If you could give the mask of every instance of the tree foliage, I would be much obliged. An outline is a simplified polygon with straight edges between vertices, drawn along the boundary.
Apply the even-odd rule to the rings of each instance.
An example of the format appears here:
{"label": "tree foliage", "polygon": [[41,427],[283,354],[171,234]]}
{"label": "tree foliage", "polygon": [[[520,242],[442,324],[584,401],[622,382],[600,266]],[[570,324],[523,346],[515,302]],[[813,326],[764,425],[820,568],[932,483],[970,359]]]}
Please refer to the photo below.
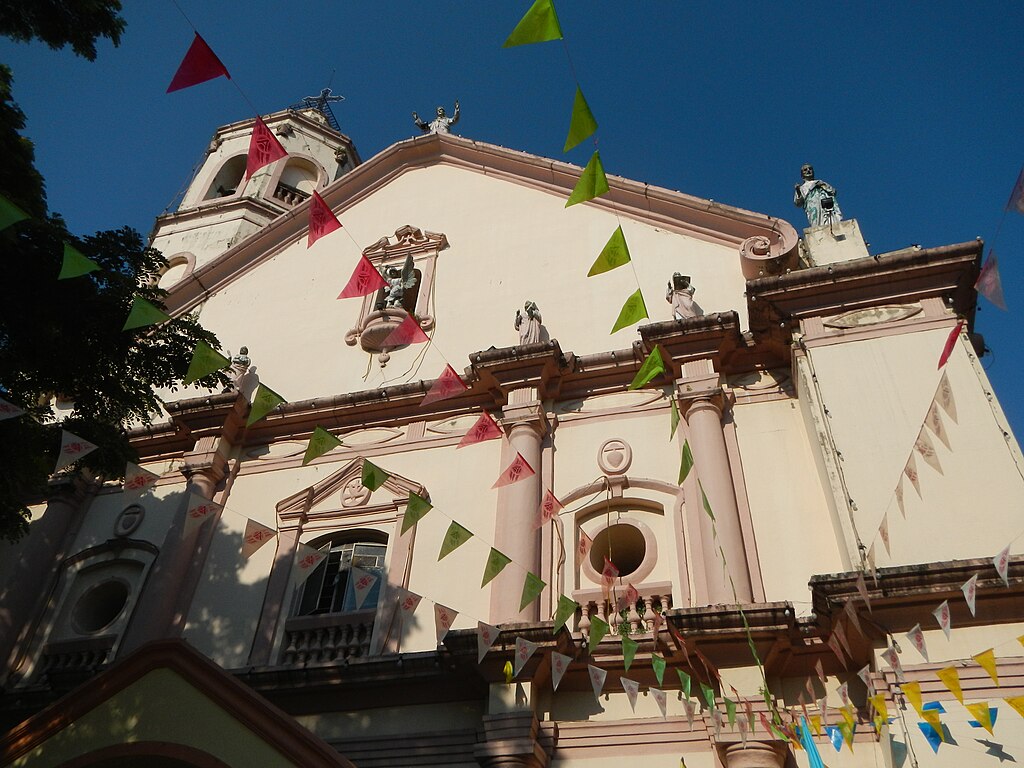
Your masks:
{"label": "tree foliage", "polygon": [[[141,235],[128,227],[75,238],[58,215],[47,213],[43,179],[35,168],[32,143],[21,134],[25,117],[11,97],[11,72],[0,66],[0,193],[32,216],[0,232],[0,397],[27,410],[24,416],[0,421],[0,537],[15,539],[26,530],[27,504],[44,498],[59,450],[62,428],[99,445],[99,449],[81,459],[67,471],[83,468],[106,478],[122,478],[126,461],[137,458],[127,439],[127,427],[147,423],[160,411],[159,389],[174,389],[185,376],[196,342],[203,341],[218,349],[218,340],[191,316],[177,317],[158,326],[121,331],[136,294],[163,308],[164,292],[155,285],[167,263],[159,252],[144,245]],[[59,1],[17,4],[0,1],[0,32],[19,39],[39,38],[56,48],[69,43],[79,55],[94,58],[96,36],[110,37],[116,43],[125,23],[117,14],[119,2]],[[58,281],[66,241],[102,268],[88,275]],[[225,374],[216,372],[198,383],[211,387],[228,383]]]}

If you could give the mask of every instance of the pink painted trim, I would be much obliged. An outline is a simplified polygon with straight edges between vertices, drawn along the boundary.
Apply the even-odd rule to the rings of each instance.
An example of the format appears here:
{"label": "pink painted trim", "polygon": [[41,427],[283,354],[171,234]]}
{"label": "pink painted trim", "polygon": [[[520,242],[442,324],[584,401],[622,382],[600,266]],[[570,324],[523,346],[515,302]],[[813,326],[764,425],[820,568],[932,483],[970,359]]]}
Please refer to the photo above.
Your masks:
{"label": "pink painted trim", "polygon": [[753,523],[736,432],[735,424],[731,412],[723,427],[736,500],[753,595],[754,602],[766,602],[763,578],[760,566]]}

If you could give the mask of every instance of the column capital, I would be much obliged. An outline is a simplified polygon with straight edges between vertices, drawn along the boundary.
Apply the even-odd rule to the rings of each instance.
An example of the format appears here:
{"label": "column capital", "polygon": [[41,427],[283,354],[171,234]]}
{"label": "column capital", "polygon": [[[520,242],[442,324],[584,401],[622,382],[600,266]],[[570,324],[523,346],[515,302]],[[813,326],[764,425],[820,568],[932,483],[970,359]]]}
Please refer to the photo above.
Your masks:
{"label": "column capital", "polygon": [[513,429],[523,427],[533,429],[542,437],[546,436],[550,431],[553,425],[552,420],[548,418],[545,407],[539,398],[537,389],[532,387],[526,387],[514,390],[509,393],[508,404],[504,407],[501,422],[509,432]]}
{"label": "column capital", "polygon": [[757,741],[748,739],[746,743],[731,743],[723,749],[724,765],[728,768],[783,768],[788,750],[787,746],[781,741]]}

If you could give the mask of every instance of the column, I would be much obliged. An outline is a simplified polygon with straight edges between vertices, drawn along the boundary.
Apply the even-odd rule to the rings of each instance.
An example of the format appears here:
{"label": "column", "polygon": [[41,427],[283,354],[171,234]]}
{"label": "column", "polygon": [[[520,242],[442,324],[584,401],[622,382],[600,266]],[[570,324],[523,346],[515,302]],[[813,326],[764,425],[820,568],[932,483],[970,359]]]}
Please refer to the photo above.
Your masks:
{"label": "column", "polygon": [[550,757],[540,741],[539,721],[531,710],[483,716],[484,741],[475,747],[474,756],[479,765],[489,768],[515,767],[520,768],[545,768],[549,763]]}
{"label": "column", "polygon": [[[518,565],[540,576],[540,533],[535,524],[542,498],[541,461],[542,443],[549,430],[549,424],[536,388],[528,387],[510,391],[503,421],[509,439],[503,448],[499,473],[504,471],[520,453],[536,474],[497,490],[494,546]],[[539,617],[539,601],[533,601],[524,611],[519,610],[525,573],[518,566],[510,565],[491,582],[491,599],[490,620],[491,624],[538,621]]]}
{"label": "column", "polygon": [[[751,602],[752,598],[751,582],[725,437],[722,426],[722,393],[709,360],[684,364],[684,377],[676,382],[680,411],[686,420],[690,436],[689,441],[697,476],[715,516],[714,523],[703,509],[699,488],[694,483],[687,497],[687,504],[697,504],[709,603]],[[723,550],[735,588],[735,598],[728,576],[723,571],[718,546]],[[717,529],[717,543],[713,529]]]}
{"label": "column", "polygon": [[748,740],[746,744],[731,744],[724,749],[724,761],[726,768],[783,768],[788,748],[780,742],[767,742]]}

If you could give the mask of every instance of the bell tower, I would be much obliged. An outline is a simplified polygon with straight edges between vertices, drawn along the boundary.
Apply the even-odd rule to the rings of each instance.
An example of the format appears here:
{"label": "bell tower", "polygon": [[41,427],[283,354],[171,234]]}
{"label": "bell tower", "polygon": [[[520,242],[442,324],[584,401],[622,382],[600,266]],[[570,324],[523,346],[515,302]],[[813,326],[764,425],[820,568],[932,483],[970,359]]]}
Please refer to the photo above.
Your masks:
{"label": "bell tower", "polygon": [[187,188],[176,211],[158,217],[152,236],[152,246],[163,253],[170,265],[160,281],[160,288],[169,288],[240,241],[246,238],[352,169],[361,162],[351,139],[340,131],[328,102],[341,98],[331,96],[328,88],[318,96],[307,98],[297,105],[264,118],[266,124],[288,152],[288,156],[259,170],[249,180],[245,178],[248,148],[255,120],[249,119],[220,127],[214,134],[200,167]]}

